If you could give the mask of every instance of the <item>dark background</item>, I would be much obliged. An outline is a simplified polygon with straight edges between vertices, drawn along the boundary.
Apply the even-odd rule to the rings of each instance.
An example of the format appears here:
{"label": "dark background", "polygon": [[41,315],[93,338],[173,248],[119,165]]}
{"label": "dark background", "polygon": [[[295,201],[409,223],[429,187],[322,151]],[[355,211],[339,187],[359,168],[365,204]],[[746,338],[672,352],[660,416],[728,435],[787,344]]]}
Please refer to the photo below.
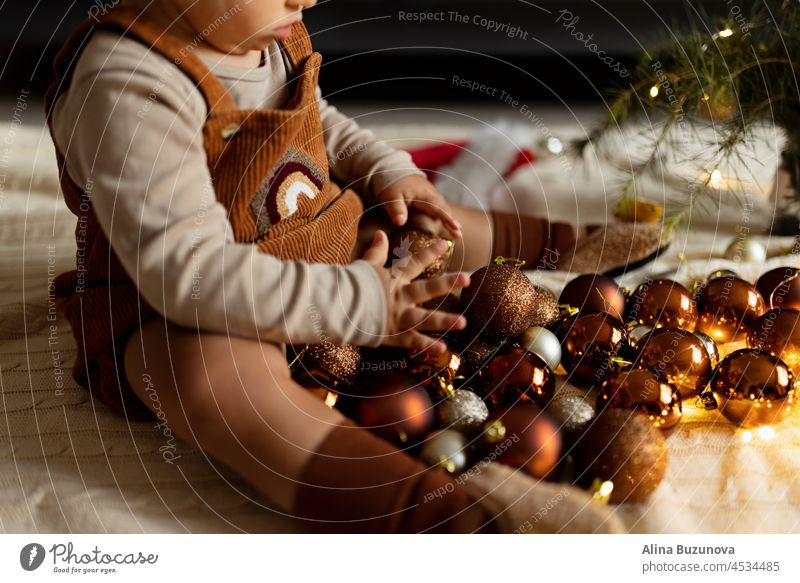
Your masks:
{"label": "dark background", "polygon": [[[635,61],[641,45],[698,20],[697,11],[702,4],[710,12],[725,10],[725,2],[690,2],[670,0],[614,0],[599,2],[591,0],[558,1],[554,0],[430,1],[326,0],[303,13],[315,46],[325,59],[321,82],[326,95],[335,94],[337,101],[378,101],[396,99],[427,101],[466,101],[497,100],[453,86],[449,79],[456,75],[503,88],[519,98],[541,101],[557,98],[591,102],[610,86],[623,81],[556,21],[558,11],[568,9],[581,18],[574,30],[593,34],[597,46],[630,67]],[[0,72],[0,93],[9,97],[24,89],[40,95],[50,80],[52,58],[72,27],[105,0],[16,0],[3,2],[0,8],[0,30],[2,65]],[[529,32],[528,40],[510,39],[501,33],[488,31],[474,25],[451,22],[410,23],[398,21],[398,11],[408,12],[441,10],[481,16],[519,26]],[[420,79],[424,77],[447,77],[448,81]]]}

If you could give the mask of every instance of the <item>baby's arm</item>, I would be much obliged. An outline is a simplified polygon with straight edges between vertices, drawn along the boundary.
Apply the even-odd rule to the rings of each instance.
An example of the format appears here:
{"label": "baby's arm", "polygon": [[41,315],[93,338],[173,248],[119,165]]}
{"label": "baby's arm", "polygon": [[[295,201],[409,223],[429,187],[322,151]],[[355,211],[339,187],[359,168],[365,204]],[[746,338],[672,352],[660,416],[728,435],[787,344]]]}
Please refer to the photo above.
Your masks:
{"label": "baby's arm", "polygon": [[216,200],[206,163],[202,132],[207,107],[192,83],[161,56],[143,51],[135,41],[98,33],[92,42],[105,43],[79,62],[70,91],[59,100],[55,114],[55,139],[66,156],[69,175],[78,185],[90,185],[90,200],[102,228],[118,257],[145,299],[162,315],[183,326],[280,342],[318,342],[324,337],[332,341],[365,345],[378,345],[385,330],[387,308],[382,284],[374,270],[365,260],[342,266],[280,260],[258,252],[254,245],[235,244],[225,208]]}
{"label": "baby's arm", "polygon": [[417,217],[430,231],[437,232],[436,221],[441,221],[452,238],[461,238],[460,226],[453,216],[449,204],[427,179],[424,172],[418,169],[407,152],[393,148],[384,142],[378,141],[370,130],[359,127],[356,121],[342,114],[322,97],[319,87],[317,87],[317,96],[331,172],[343,185],[357,188],[368,203],[380,203],[395,225],[404,225],[409,215],[409,206],[421,212]]}
{"label": "baby's arm", "polygon": [[344,185],[358,188],[365,200],[374,201],[377,195],[398,179],[408,176],[425,176],[424,172],[418,169],[407,152],[393,148],[385,142],[377,140],[373,132],[358,125],[356,121],[340,112],[323,98],[319,87],[317,87],[317,97],[331,171],[332,175]]}

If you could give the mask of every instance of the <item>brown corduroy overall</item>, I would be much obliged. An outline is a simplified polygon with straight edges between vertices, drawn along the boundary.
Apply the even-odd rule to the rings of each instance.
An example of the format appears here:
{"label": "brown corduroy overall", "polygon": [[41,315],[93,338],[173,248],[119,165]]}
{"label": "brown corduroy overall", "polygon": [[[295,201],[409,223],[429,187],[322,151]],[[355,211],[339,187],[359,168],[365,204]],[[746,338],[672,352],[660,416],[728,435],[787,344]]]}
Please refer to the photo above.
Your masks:
{"label": "brown corduroy overall", "polygon": [[[99,29],[112,29],[148,45],[175,64],[201,90],[209,110],[203,130],[204,145],[217,199],[226,207],[236,242],[258,244],[259,250],[282,259],[349,264],[363,205],[354,190],[341,190],[330,178],[321,122],[315,94],[321,58],[312,48],[307,31],[301,23],[294,24],[290,38],[281,45],[293,68],[292,96],[284,109],[241,110],[203,62],[159,26],[131,10],[117,8],[97,20],[87,20],[75,30],[55,59],[56,79],[45,94],[47,118],[52,130],[52,109],[58,97],[69,87],[73,68],[90,36]],[[129,418],[147,417],[150,413],[135,396],[126,379],[122,359],[127,338],[145,322],[159,315],[143,298],[117,258],[92,211],[91,186],[76,185],[67,174],[64,153],[56,151],[65,201],[76,217],[77,269],[56,277],[55,292],[58,307],[71,324],[78,350],[72,373],[75,380],[103,402]]]}

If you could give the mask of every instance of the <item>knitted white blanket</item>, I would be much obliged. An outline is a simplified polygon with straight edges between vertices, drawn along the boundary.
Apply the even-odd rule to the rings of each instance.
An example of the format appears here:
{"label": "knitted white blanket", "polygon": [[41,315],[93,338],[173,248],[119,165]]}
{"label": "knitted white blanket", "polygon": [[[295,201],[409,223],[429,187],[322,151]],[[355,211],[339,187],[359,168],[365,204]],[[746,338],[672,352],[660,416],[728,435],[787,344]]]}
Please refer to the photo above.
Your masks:
{"label": "knitted white blanket", "polygon": [[[59,196],[55,161],[48,135],[42,128],[0,126],[0,144],[12,141],[0,160],[0,239],[5,253],[0,254],[0,532],[284,532],[298,529],[291,519],[269,510],[269,504],[229,472],[194,449],[168,441],[151,423],[128,423],[88,397],[69,377],[75,349],[68,323],[56,317],[48,300],[48,283],[56,274],[74,267],[74,219]],[[800,419],[793,417],[774,429],[774,434],[753,434],[750,439],[716,413],[700,411],[689,405],[679,427],[668,439],[670,457],[665,480],[647,504],[621,506],[614,511],[628,530],[634,532],[797,532],[800,528]],[[673,244],[670,252],[653,265],[625,275],[622,282],[632,286],[650,272],[671,272],[678,281],[688,282],[692,273],[705,274],[719,267],[733,268],[749,280],[777,265],[800,265],[800,259],[775,258],[762,265],[734,265],[718,257],[734,235],[714,230],[691,233]],[[609,206],[590,193],[577,193],[565,202],[548,198],[534,167],[514,177],[509,193],[522,210],[540,210],[545,199],[547,215],[569,214],[571,204],[581,209]],[[557,293],[573,273],[536,274],[536,281]],[[447,128],[406,128],[404,136],[441,135]],[[518,492],[538,487],[535,481],[517,472],[513,486]],[[166,446],[180,460],[168,464],[162,454]],[[565,189],[569,184],[558,186],[558,172],[550,172],[551,187]],[[769,245],[775,249],[790,242],[772,240]],[[690,259],[679,266],[677,253],[683,253]],[[383,128],[382,135],[393,135],[393,128]],[[560,525],[551,523],[546,528],[557,532]]]}

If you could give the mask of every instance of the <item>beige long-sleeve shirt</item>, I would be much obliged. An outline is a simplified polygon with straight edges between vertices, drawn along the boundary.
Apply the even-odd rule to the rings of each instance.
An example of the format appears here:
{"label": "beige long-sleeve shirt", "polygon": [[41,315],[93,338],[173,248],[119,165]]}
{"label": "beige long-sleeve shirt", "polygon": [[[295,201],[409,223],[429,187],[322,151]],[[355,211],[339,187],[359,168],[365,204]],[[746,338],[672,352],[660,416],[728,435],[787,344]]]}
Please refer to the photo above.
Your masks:
{"label": "beige long-sleeve shirt", "polygon": [[[382,285],[372,268],[364,260],[341,266],[282,260],[257,251],[255,246],[235,243],[225,208],[215,198],[203,146],[202,131],[207,112],[205,100],[189,78],[181,73],[172,62],[139,42],[108,31],[98,31],[90,40],[76,65],[71,85],[54,106],[54,140],[65,156],[68,175],[89,194],[94,212],[114,251],[144,297],[160,314],[181,325],[277,342],[298,343],[329,341],[376,346],[385,329],[386,309]],[[368,200],[402,175],[419,174],[407,153],[390,148],[323,100],[317,93],[332,175],[341,183],[355,185]],[[281,108],[288,100],[289,65],[275,41],[263,54],[261,67],[250,69],[219,65],[212,68],[240,108]]]}

